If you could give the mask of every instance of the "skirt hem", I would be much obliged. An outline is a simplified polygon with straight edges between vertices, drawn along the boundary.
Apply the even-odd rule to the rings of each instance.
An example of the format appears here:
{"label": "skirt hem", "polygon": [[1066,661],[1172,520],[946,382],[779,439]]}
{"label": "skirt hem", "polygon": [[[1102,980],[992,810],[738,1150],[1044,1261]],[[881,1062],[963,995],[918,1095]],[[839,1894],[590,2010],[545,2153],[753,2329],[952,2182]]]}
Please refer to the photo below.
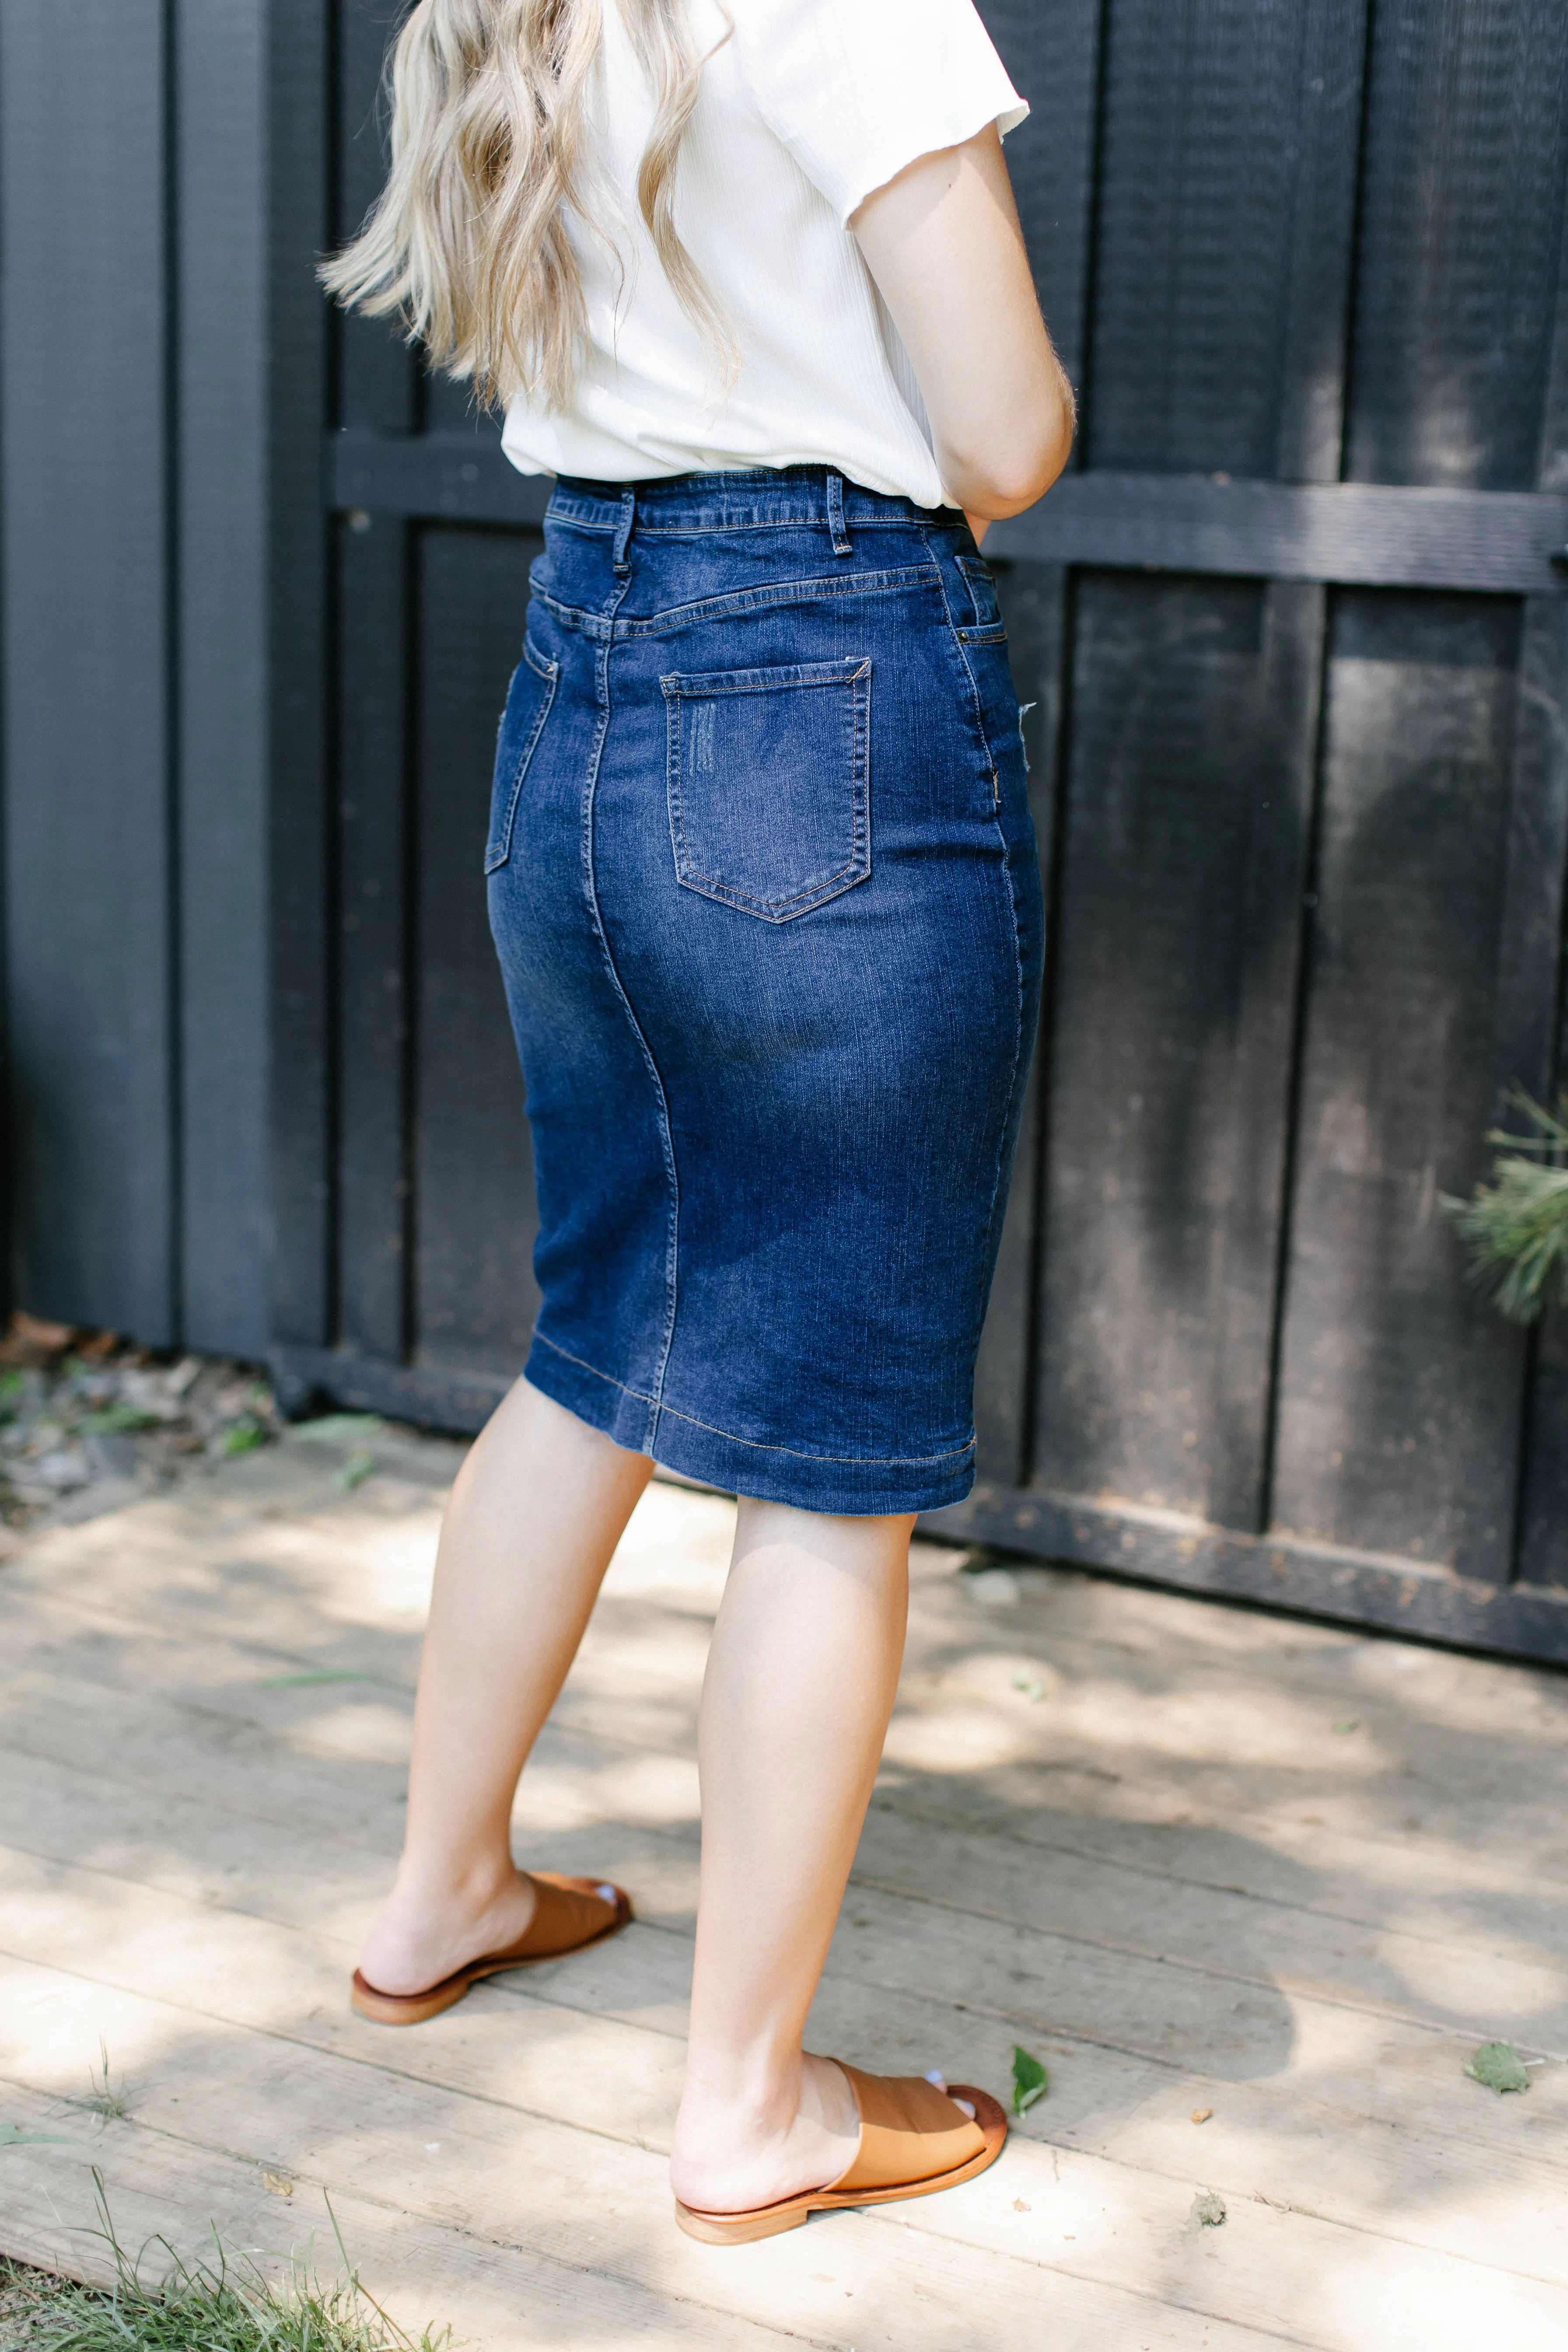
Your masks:
{"label": "skirt hem", "polygon": [[969,1495],[975,1477],[973,1444],[929,1463],[823,1459],[731,1435],[683,1416],[668,1406],[655,1408],[652,1401],[574,1358],[536,1334],[523,1373],[528,1383],[627,1450],[648,1454],[661,1465],[729,1493],[834,1516],[873,1517],[915,1514],[961,1502]]}

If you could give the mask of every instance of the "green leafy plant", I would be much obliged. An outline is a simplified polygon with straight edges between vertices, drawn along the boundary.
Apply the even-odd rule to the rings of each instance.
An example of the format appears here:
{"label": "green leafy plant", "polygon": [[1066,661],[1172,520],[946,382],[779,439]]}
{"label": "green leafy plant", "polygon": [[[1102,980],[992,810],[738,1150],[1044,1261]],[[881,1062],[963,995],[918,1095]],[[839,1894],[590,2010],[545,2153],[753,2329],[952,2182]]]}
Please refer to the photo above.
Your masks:
{"label": "green leafy plant", "polygon": [[1493,1165],[1491,1183],[1479,1185],[1468,1201],[1445,1196],[1442,1205],[1468,1246],[1470,1279],[1510,1322],[1532,1323],[1552,1299],[1568,1305],[1568,1095],[1556,1113],[1535,1102],[1523,1089],[1515,1089],[1510,1100],[1533,1132],[1491,1131],[1487,1140],[1502,1148]]}
{"label": "green leafy plant", "polygon": [[1043,2063],[1019,2046],[1014,2046],[1012,2109],[1016,2116],[1023,2116],[1036,2101],[1046,2095],[1048,2085],[1047,2071]]}
{"label": "green leafy plant", "polygon": [[1467,2075],[1499,2094],[1527,2091],[1530,2087],[1530,2076],[1512,2040],[1498,2040],[1482,2044],[1474,2053],[1464,2071]]}

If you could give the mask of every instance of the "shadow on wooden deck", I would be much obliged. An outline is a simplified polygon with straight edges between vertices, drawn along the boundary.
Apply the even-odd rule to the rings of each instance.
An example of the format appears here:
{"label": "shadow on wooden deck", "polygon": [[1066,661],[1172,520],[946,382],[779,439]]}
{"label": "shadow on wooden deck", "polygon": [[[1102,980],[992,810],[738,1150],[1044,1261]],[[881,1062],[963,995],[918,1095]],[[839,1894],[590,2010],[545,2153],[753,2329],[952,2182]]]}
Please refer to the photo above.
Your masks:
{"label": "shadow on wooden deck", "polygon": [[[398,1847],[411,1696],[448,1447],[393,1448],[366,1485],[342,1492],[330,1454],[291,1440],[182,1491],[44,1538],[0,1571],[5,1701],[0,1791],[5,1875],[0,2122],[55,2137],[0,2149],[0,2252],[92,2274],[92,2165],[102,2168],[122,2238],[165,2234],[335,2261],[324,2189],[371,2290],[412,2326],[447,2322],[474,2347],[743,2347],[790,2338],[868,2352],[1011,2352],[1021,2345],[1230,2352],[1283,2342],[1345,2352],[1553,2349],[1568,2338],[1568,1680],[1043,1569],[958,1574],[953,1552],[918,1546],[909,1662],[887,1758],[813,2022],[813,2043],[879,2070],[943,2070],[1005,2094],[1015,2042],[1047,2060],[1052,2083],[992,2172],[955,2192],[742,2249],[704,2250],[673,2229],[663,2158],[678,2090],[698,1858],[694,1708],[732,1516],[721,1498],[658,1485],[641,1505],[517,1807],[521,1859],[622,1878],[639,1902],[637,1924],[605,1948],[486,1987],[429,2027],[392,2037],[348,2012],[345,1973]],[[1500,2098],[1463,2077],[1473,2044],[1501,2033],[1536,2060],[1529,2094]],[[102,2039],[130,2114],[104,2123],[83,2104]],[[1201,2190],[1223,2199],[1221,2227],[1191,2220]]]}

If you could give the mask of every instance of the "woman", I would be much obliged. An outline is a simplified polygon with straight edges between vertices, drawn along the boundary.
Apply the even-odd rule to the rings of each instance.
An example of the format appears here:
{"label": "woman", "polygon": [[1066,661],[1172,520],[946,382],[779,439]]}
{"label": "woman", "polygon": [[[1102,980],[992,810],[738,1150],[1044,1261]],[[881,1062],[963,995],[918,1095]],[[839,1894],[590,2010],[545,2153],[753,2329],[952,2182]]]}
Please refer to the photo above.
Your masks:
{"label": "woman", "polygon": [[619,1889],[517,1871],[508,1836],[516,1780],[570,1665],[608,1560],[657,1459],[742,1498],[700,1709],[702,1855],[689,2062],[671,2165],[681,2225],[715,2242],[770,2234],[820,2207],[940,2189],[994,2159],[1006,2125],[984,2093],[871,2079],[801,2046],[876,1770],[900,1670],[912,1516],[964,1496],[973,1479],[972,1381],[1037,1004],[1043,919],[1005,635],[976,533],[1044,494],[1069,450],[1072,401],[1038,313],[999,141],[1025,114],[969,0],[419,0],[395,45],[393,173],[365,230],[324,274],[342,300],[404,315],[434,360],[506,407],[505,446],[521,468],[556,475],[522,652],[500,729],[488,857],[490,915],[528,1089],[540,1207],[541,1316],[525,1372],[471,1450],[447,1512],[416,1715],[405,1854],[353,1984],[364,2014],[410,2023],[456,2000],[477,1977],[593,1942],[631,1916]]}

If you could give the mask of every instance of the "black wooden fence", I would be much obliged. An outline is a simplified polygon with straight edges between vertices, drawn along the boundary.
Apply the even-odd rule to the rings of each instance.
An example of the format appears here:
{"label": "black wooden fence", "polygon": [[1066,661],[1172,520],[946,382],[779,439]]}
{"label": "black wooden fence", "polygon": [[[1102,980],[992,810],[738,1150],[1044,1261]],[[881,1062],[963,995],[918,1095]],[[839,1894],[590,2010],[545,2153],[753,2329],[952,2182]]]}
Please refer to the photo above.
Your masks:
{"label": "black wooden fence", "polygon": [[[1568,793],[1568,308],[1563,301],[1568,76],[1557,0],[984,0],[983,9],[1035,114],[1008,146],[1047,315],[1083,400],[1076,467],[1037,511],[994,531],[1053,913],[1047,1008],[980,1385],[981,1486],[942,1526],[1022,1549],[1443,1636],[1568,1659],[1568,1334],[1512,1332],[1468,1292],[1440,1199],[1473,1183],[1507,1087],[1549,1088],[1560,1024]],[[377,328],[331,323],[310,284],[311,257],[361,215],[382,168],[374,86],[395,0],[11,0],[0,17],[5,260],[7,818],[17,1289],[27,1306],[222,1345],[269,1345],[285,1387],[468,1427],[515,1375],[534,1311],[527,1123],[485,928],[480,871],[494,716],[516,653],[543,492],[503,462],[494,435]],[[67,110],[50,80],[94,38],[91,184],[50,176]],[[258,1102],[262,954],[270,954],[271,1114]],[[273,1219],[271,1307],[256,1295],[263,1197]],[[91,268],[64,300],[55,264],[68,237]]]}

